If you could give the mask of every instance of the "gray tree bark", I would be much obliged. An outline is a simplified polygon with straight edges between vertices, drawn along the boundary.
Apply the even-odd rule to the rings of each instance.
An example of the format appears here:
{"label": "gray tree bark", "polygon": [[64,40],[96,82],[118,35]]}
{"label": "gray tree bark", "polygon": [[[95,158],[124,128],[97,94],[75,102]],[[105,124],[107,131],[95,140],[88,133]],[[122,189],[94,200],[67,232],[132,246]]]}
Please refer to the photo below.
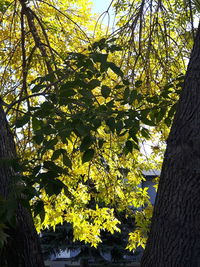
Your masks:
{"label": "gray tree bark", "polygon": [[196,267],[200,266],[200,26],[199,26],[191,56],[177,110],[171,130],[167,142],[167,148],[165,153],[158,191],[155,204],[151,227],[147,244],[142,260],[141,267]]}
{"label": "gray tree bark", "polygon": [[[44,267],[44,263],[42,257],[40,246],[37,234],[34,226],[32,217],[29,211],[24,207],[20,203],[16,198],[17,205],[16,214],[16,225],[12,227],[8,226],[7,232],[9,236],[7,244],[0,251],[0,267]],[[1,103],[1,98],[0,100],[0,162],[1,160],[0,169],[0,196],[4,198],[4,199],[8,199],[11,192],[15,196],[15,190],[12,178],[14,175],[14,171],[11,165],[7,165],[2,163],[4,159],[15,159],[17,158],[15,145],[13,136],[11,132],[3,109]]]}

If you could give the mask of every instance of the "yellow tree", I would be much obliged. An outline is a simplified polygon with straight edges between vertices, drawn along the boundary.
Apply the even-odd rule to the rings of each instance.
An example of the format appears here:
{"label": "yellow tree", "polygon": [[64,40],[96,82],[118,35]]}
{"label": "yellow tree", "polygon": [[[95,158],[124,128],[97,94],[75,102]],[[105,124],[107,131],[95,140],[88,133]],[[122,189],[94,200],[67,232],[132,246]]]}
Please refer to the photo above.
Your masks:
{"label": "yellow tree", "polygon": [[[174,9],[170,10],[167,2],[152,9],[152,3],[126,1],[130,5],[129,14],[136,14],[135,20],[133,15],[124,17],[127,6],[125,1],[114,3],[118,14],[122,11],[123,18],[127,21],[119,20],[117,32],[108,37],[108,41],[104,38],[92,44],[91,37],[94,23],[90,24],[87,2],[49,1],[33,1],[29,3],[22,1],[7,2],[3,5],[1,54],[2,68],[2,103],[7,109],[9,121],[19,128],[16,132],[19,156],[28,159],[27,167],[24,171],[19,191],[25,194],[24,183],[29,190],[27,197],[32,198],[38,230],[67,221],[73,224],[75,238],[90,243],[95,246],[100,242],[101,230],[113,231],[118,230],[115,212],[125,210],[127,216],[136,217],[138,229],[131,237],[130,250],[139,244],[144,246],[149,221],[151,206],[139,212],[136,208],[149,204],[147,190],[138,187],[142,180],[142,170],[149,167],[139,149],[140,144],[154,132],[168,131],[171,120],[170,116],[174,113],[180,77],[176,78],[177,68],[183,69],[184,62],[175,49],[174,40],[179,35],[174,27],[170,35],[165,30],[161,37],[157,32],[160,27],[165,29],[165,18],[169,19]],[[175,57],[174,63],[169,59],[169,53]],[[172,82],[163,88],[169,78]],[[184,18],[183,25],[187,25],[187,18]],[[161,41],[165,48],[160,51]],[[169,13],[162,10],[168,7]],[[161,123],[160,127],[150,128]],[[102,34],[98,31],[98,39]],[[190,38],[186,45],[190,46]],[[117,40],[112,39],[117,36]]]}
{"label": "yellow tree", "polygon": [[[112,232],[118,229],[116,225],[119,221],[115,218],[113,207],[121,211],[125,206],[132,217],[132,211],[127,208],[131,205],[138,207],[144,204],[148,198],[146,190],[138,189],[137,186],[142,178],[140,171],[132,172],[136,165],[132,166],[134,159],[118,155],[126,143],[126,153],[132,151],[133,146],[132,141],[126,142],[124,135],[117,141],[116,136],[107,132],[112,128],[113,116],[106,118],[106,124],[94,133],[100,149],[96,155],[98,159],[92,165],[87,163],[82,166],[82,155],[87,158],[88,152],[93,153],[91,148],[93,135],[85,136],[72,136],[71,142],[68,146],[59,141],[53,148],[58,156],[52,155],[52,148],[39,161],[47,161],[52,157],[60,164],[58,150],[62,148],[67,150],[71,158],[75,158],[72,169],[67,176],[59,176],[73,197],[73,201],[69,200],[66,190],[59,195],[55,202],[55,196],[51,197],[41,190],[40,200],[35,203],[36,209],[44,202],[46,214],[43,224],[39,222],[38,229],[48,225],[53,226],[65,220],[74,224],[75,238],[97,245],[100,240],[100,229],[106,229]],[[39,74],[47,75],[44,79],[50,92],[57,90],[57,85],[64,74],[66,79],[70,80],[81,73],[76,65],[77,58],[71,55],[65,56],[71,49],[83,53],[81,60],[85,59],[93,54],[84,52],[84,43],[89,44],[90,40],[69,15],[70,11],[65,15],[61,8],[66,9],[67,3],[58,10],[51,2],[47,3],[40,1],[38,5],[28,5],[23,1],[19,2],[15,1],[15,13],[20,12],[20,25],[15,14],[14,18],[11,13],[5,13],[6,19],[4,24],[5,34],[9,31],[9,20],[13,22],[16,31],[12,32],[15,49],[9,62],[5,61],[4,78],[9,76],[10,71],[15,74],[5,81],[11,84],[17,81],[22,84],[22,91],[17,86],[15,91],[4,91],[4,100],[7,102],[11,117],[11,122],[17,119],[16,127],[20,127],[17,133],[24,137],[18,139],[18,153],[31,161],[36,155],[35,145],[29,142],[31,135],[29,119],[25,112],[30,112],[32,107],[38,103],[42,103],[44,99],[35,97],[40,96],[46,97],[50,94],[45,88],[42,92],[38,89],[43,89],[42,84],[38,84],[43,78],[34,80],[29,88],[28,84]],[[105,70],[101,76],[101,81],[105,80],[101,88],[92,88],[96,97],[98,105],[103,106],[116,98],[118,94],[112,94],[109,98],[110,90],[109,86],[118,88],[120,69],[111,61],[113,57],[109,56],[109,71]],[[32,124],[33,128],[36,132],[35,141],[41,127],[49,132],[45,127],[50,125],[46,117],[43,121],[33,117]],[[66,41],[70,32],[66,33],[63,24],[72,22],[72,29],[78,31],[73,40],[73,47],[70,46],[70,39]],[[92,59],[98,68],[102,58],[107,58],[106,54],[97,52]],[[95,209],[88,209],[89,202],[93,199],[98,203],[106,202],[102,208],[96,205]],[[131,174],[126,184],[123,177],[123,169],[129,169]],[[93,195],[88,192],[90,187],[90,180],[99,193]],[[122,130],[124,123],[120,120],[117,125],[118,135]],[[84,109],[74,109],[74,116],[85,113]],[[111,44],[110,48],[116,58],[118,48]],[[126,113],[126,109],[121,103],[117,101],[117,107]],[[69,107],[68,107],[60,110],[66,118]],[[66,155],[62,155],[66,164],[70,165],[70,160]],[[52,15],[44,19],[44,8]],[[58,18],[59,14],[58,25],[50,23],[53,18]],[[22,68],[18,69],[19,55],[22,59]],[[73,152],[74,146],[81,146],[81,151]],[[45,189],[50,194],[51,182]],[[88,69],[92,75],[89,79],[92,87],[93,73]],[[67,60],[67,72],[63,66]],[[47,143],[51,137],[50,132],[47,136]],[[119,91],[118,95],[123,95],[123,91]],[[48,165],[44,162],[44,167],[48,169]],[[27,122],[28,127],[21,127]],[[98,126],[99,117],[95,120]],[[69,181],[69,175],[74,179]],[[45,112],[51,114],[47,108]],[[81,125],[77,126],[80,132]],[[63,20],[59,21],[62,14]],[[19,45],[14,41],[19,40]],[[93,51],[97,48],[94,44]],[[13,110],[18,111],[13,115]],[[109,166],[110,172],[106,171]],[[57,31],[61,27],[62,31]],[[89,34],[92,29],[88,29]],[[49,82],[53,83],[53,87],[49,83]],[[45,107],[45,102],[41,107]],[[101,172],[102,177],[98,177]],[[84,2],[82,2],[84,11]],[[86,19],[83,24],[86,25]],[[100,55],[100,61],[97,60]],[[29,143],[25,150],[27,142]],[[81,13],[79,9],[79,17]]]}
{"label": "yellow tree", "polygon": [[[79,3],[52,1],[33,1],[29,3],[28,1],[14,1],[2,1],[0,6],[1,10],[1,43],[0,47],[1,75],[1,89],[0,116],[1,126],[0,151],[1,165],[0,169],[1,175],[1,233],[3,242],[0,255],[1,266],[43,266],[40,249],[29,208],[22,205],[22,201],[26,201],[26,196],[21,193],[20,187],[23,186],[23,182],[15,182],[16,173],[18,172],[14,165],[18,156],[30,153],[31,147],[25,150],[27,142],[25,136],[30,140],[30,123],[26,130],[22,129],[23,138],[18,139],[17,155],[16,152],[13,133],[10,130],[3,107],[7,109],[10,125],[25,112],[30,112],[31,107],[39,101],[32,96],[28,84],[39,75],[44,75],[48,73],[54,73],[63,63],[63,55],[70,48],[73,41],[73,50],[83,49],[84,45],[84,40],[89,41],[81,27],[85,28],[89,19],[88,12],[88,4],[86,0]],[[72,32],[77,32],[73,36],[73,40],[70,36]],[[35,97],[42,94],[36,94]],[[14,214],[15,220],[12,219]],[[48,12],[49,16],[45,16]],[[66,31],[66,24],[68,27]]]}

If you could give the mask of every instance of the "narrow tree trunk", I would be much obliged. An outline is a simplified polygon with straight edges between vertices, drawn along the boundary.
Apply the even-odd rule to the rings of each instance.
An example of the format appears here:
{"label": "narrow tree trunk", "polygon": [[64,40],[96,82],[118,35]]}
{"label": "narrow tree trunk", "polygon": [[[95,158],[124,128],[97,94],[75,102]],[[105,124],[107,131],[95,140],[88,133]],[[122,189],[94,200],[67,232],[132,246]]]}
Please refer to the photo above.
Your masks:
{"label": "narrow tree trunk", "polygon": [[[8,242],[0,252],[0,266],[3,267],[44,267],[44,263],[42,257],[38,238],[33,222],[32,217],[29,211],[22,206],[19,202],[17,202],[16,219],[16,226],[9,227],[7,231],[9,235]],[[1,98],[0,101],[0,162],[4,159],[16,159],[16,151],[13,136],[10,130],[7,122],[6,117],[1,104]],[[14,188],[13,184],[12,179],[14,172],[11,166],[4,164],[0,164],[0,196],[7,199],[10,193],[14,193]]]}
{"label": "narrow tree trunk", "polygon": [[187,71],[182,93],[179,102],[177,111],[171,131],[167,141],[167,147],[164,159],[160,180],[148,242],[143,256],[141,266],[146,267],[196,267],[200,266],[200,27],[199,27]]}

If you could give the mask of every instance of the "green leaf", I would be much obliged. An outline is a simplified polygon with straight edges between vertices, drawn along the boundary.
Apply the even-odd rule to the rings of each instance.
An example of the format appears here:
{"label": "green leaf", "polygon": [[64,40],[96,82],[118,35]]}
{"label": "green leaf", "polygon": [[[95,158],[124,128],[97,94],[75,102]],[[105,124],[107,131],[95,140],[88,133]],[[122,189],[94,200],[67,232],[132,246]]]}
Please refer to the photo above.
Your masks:
{"label": "green leaf", "polygon": [[84,137],[81,144],[80,149],[81,153],[82,152],[86,150],[91,146],[93,142],[93,138],[89,135],[85,137]]}
{"label": "green leaf", "polygon": [[101,51],[104,47],[105,48],[106,43],[105,45],[106,39],[104,38],[100,40],[93,43],[91,47],[89,47],[89,50],[93,50],[91,49],[97,50],[98,47]]}
{"label": "green leaf", "polygon": [[98,146],[100,150],[102,148],[104,143],[105,143],[105,140],[101,138],[98,140]]}
{"label": "green leaf", "polygon": [[54,104],[48,101],[44,101],[46,102],[43,102],[41,106],[42,112],[46,111],[47,116],[49,114],[47,113],[54,111]]}
{"label": "green leaf", "polygon": [[59,132],[59,135],[62,141],[62,142],[67,144],[68,143],[67,138],[71,138],[70,137],[72,130],[69,126],[67,129],[67,125],[65,129],[61,129]]}
{"label": "green leaf", "polygon": [[49,180],[47,184],[45,185],[45,189],[46,193],[50,196],[54,195],[58,195],[65,186],[62,181],[61,181],[57,179],[51,179],[53,180]]}
{"label": "green leaf", "polygon": [[108,86],[104,85],[101,87],[101,93],[104,98],[108,98],[110,94],[111,90]]}
{"label": "green leaf", "polygon": [[129,84],[130,86],[130,82],[128,80],[124,79],[122,80],[123,82],[123,84],[128,86]]}
{"label": "green leaf", "polygon": [[57,133],[55,132],[57,131],[53,128],[55,127],[53,127],[49,124],[48,123],[45,125],[43,125],[42,129],[41,127],[41,132],[44,134],[49,135]]}
{"label": "green leaf", "polygon": [[39,120],[35,117],[33,117],[32,120],[32,126],[34,131],[39,130],[42,126],[43,125],[43,121],[41,120]]}
{"label": "green leaf", "polygon": [[142,128],[141,133],[141,134],[144,138],[149,139],[150,137],[150,133],[148,129],[146,128]]}
{"label": "green leaf", "polygon": [[5,13],[8,8],[11,4],[10,2],[5,0],[1,0],[0,7],[0,11],[1,13]]}
{"label": "green leaf", "polygon": [[93,159],[95,151],[93,150],[95,149],[89,149],[85,151],[82,157],[82,163],[88,162]]}
{"label": "green leaf", "polygon": [[120,119],[118,122],[117,120],[116,127],[116,131],[118,135],[119,135],[124,127],[123,123]]}
{"label": "green leaf", "polygon": [[51,161],[44,161],[43,163],[43,167],[46,169],[54,169],[55,165],[55,163]]}
{"label": "green leaf", "polygon": [[130,129],[129,132],[130,137],[137,143],[138,143],[137,132],[138,132],[138,128],[134,128],[134,127]]}
{"label": "green leaf", "polygon": [[152,97],[148,97],[146,98],[149,103],[151,103],[158,104],[160,99],[159,100],[159,96],[157,95],[156,95]]}
{"label": "green leaf", "polygon": [[139,80],[135,82],[135,87],[137,88],[141,87],[142,83],[142,82],[143,81]]}
{"label": "green leaf", "polygon": [[112,132],[116,131],[115,130],[116,125],[115,124],[115,119],[112,117],[110,117],[110,118],[106,120],[106,123]]}
{"label": "green leaf", "polygon": [[46,139],[43,143],[45,149],[54,149],[54,147],[58,142],[58,140],[56,136],[55,138],[47,141]]}
{"label": "green leaf", "polygon": [[59,149],[54,151],[52,156],[51,159],[51,160],[55,160],[59,158],[62,153],[62,149]]}
{"label": "green leaf", "polygon": [[93,99],[94,97],[93,93],[88,89],[84,88],[78,92],[84,97],[83,100],[85,102],[88,104],[88,99]]}
{"label": "green leaf", "polygon": [[123,50],[121,46],[113,44],[113,45],[110,46],[109,49],[111,52],[112,53],[116,51],[122,51]]}
{"label": "green leaf", "polygon": [[108,106],[110,108],[114,107],[114,100],[109,101],[106,105],[106,109]]}
{"label": "green leaf", "polygon": [[129,131],[125,130],[123,132],[119,134],[120,137],[125,135],[125,134]]}
{"label": "green leaf", "polygon": [[19,128],[23,127],[23,126],[29,122],[30,118],[28,115],[23,115],[25,116],[21,117],[18,119],[17,120],[15,124],[16,127]]}
{"label": "green leaf", "polygon": [[117,66],[116,65],[116,64],[112,62],[109,62],[107,63],[109,67],[113,72],[119,76],[123,77],[124,74],[123,73],[121,69]]}
{"label": "green leaf", "polygon": [[94,126],[95,129],[99,128],[101,126],[102,120],[97,118],[95,119],[93,119],[92,122]]}
{"label": "green leaf", "polygon": [[144,98],[144,96],[142,94],[138,93],[137,98],[138,102],[141,103],[141,102]]}
{"label": "green leaf", "polygon": [[128,140],[125,145],[125,149],[126,148],[128,152],[132,153],[133,147],[133,142],[129,140]]}
{"label": "green leaf", "polygon": [[184,82],[185,76],[186,75],[180,74],[176,79],[175,77],[175,81],[183,80]]}
{"label": "green leaf", "polygon": [[90,131],[88,127],[85,125],[84,125],[82,121],[78,120],[75,126],[75,130],[76,129],[78,133],[75,133],[81,135],[79,136],[84,136],[88,135]]}
{"label": "green leaf", "polygon": [[66,186],[61,180],[57,179],[55,179],[54,181],[53,179],[54,193],[54,194],[58,195],[61,191],[62,189],[66,188]]}
{"label": "green leaf", "polygon": [[[165,117],[167,110],[167,108],[161,108],[160,111],[155,113],[154,115],[156,122],[157,125],[160,121],[163,121],[161,120]],[[150,115],[151,117],[151,112]]]}
{"label": "green leaf", "polygon": [[34,139],[35,143],[39,145],[43,142],[44,138],[43,134],[38,134],[34,136],[33,137],[33,141]]}
{"label": "green leaf", "polygon": [[60,90],[60,96],[71,97],[69,96],[74,96],[76,93],[73,88],[77,85],[76,84],[73,80],[73,82],[68,81],[70,82],[66,82],[66,83],[61,85]]}
{"label": "green leaf", "polygon": [[100,85],[100,81],[97,79],[92,79],[87,85],[87,87],[91,90],[99,86]]}
{"label": "green leaf", "polygon": [[151,126],[156,126],[155,122],[152,121],[146,118],[142,117],[141,120],[144,124]]}
{"label": "green leaf", "polygon": [[124,101],[128,101],[128,96],[129,98],[130,91],[129,87],[126,87],[124,91],[123,97],[124,99]]}
{"label": "green leaf", "polygon": [[134,120],[130,119],[132,118],[127,118],[129,119],[124,120],[125,126],[127,128],[129,128],[133,126]]}
{"label": "green leaf", "polygon": [[34,216],[35,218],[38,214],[40,216],[41,222],[43,222],[45,218],[44,202],[42,200],[38,200],[34,205]]}
{"label": "green leaf", "polygon": [[137,98],[137,94],[138,96],[137,90],[132,90],[130,94],[129,100],[129,104],[132,104],[134,100],[138,99]]}
{"label": "green leaf", "polygon": [[99,62],[105,65],[107,62],[107,60],[108,54],[96,53],[90,53],[90,56],[93,58],[94,62]]}
{"label": "green leaf", "polygon": [[46,85],[44,84],[39,84],[35,85],[32,89],[32,92],[35,93],[39,92],[40,91],[42,90],[40,89],[46,88]]}
{"label": "green leaf", "polygon": [[166,93],[167,91],[169,94],[169,90],[167,89],[174,88],[174,83],[171,82],[169,83],[168,84],[164,86],[164,91],[160,94],[162,95]]}
{"label": "green leaf", "polygon": [[140,149],[137,143],[133,142],[133,148],[139,151],[140,151]]}
{"label": "green leaf", "polygon": [[36,180],[40,182],[41,189],[43,187],[47,184],[52,180],[59,176],[59,174],[55,171],[50,170],[50,171],[45,172],[41,173],[38,174],[36,178],[38,179]]}
{"label": "green leaf", "polygon": [[172,106],[168,112],[168,117],[171,117],[171,119],[174,115],[176,111],[177,103],[176,103],[173,105]]}
{"label": "green leaf", "polygon": [[71,169],[72,169],[72,163],[68,156],[65,154],[63,154],[63,164]]}
{"label": "green leaf", "polygon": [[66,87],[66,85],[62,85],[64,86],[61,86],[60,96],[62,97],[62,96],[66,97],[70,97],[75,95],[77,93],[71,88]]}
{"label": "green leaf", "polygon": [[120,84],[118,84],[113,88],[115,89],[119,89],[124,88],[124,85]]}
{"label": "green leaf", "polygon": [[[60,166],[56,165],[53,161],[44,161],[43,166],[45,169],[50,170],[48,173],[48,175],[53,175],[50,177],[54,177],[54,174],[56,175],[55,178],[56,177],[60,174],[58,173],[62,173],[63,171],[63,170]],[[50,172],[51,170],[52,172],[52,173]]]}
{"label": "green leaf", "polygon": [[171,118],[167,117],[164,121],[167,126],[170,127],[172,122]]}
{"label": "green leaf", "polygon": [[55,79],[55,73],[58,73],[60,71],[56,71],[51,73],[50,73],[44,76],[40,79],[41,82],[48,81],[53,82]]}
{"label": "green leaf", "polygon": [[35,202],[34,207],[34,215],[35,217],[39,214],[42,209],[44,209],[44,202],[41,200],[39,200]]}

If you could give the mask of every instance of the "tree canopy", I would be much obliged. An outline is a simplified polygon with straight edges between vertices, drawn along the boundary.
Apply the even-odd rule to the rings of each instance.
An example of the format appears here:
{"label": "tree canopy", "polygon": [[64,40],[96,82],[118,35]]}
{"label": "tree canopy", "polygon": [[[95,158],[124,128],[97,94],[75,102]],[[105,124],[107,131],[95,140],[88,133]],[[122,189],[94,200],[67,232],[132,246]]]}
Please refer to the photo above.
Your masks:
{"label": "tree canopy", "polygon": [[[141,1],[135,0],[111,1],[105,13],[100,15],[92,13],[90,1],[84,0],[75,1],[41,0],[27,1],[21,0],[6,0],[0,2],[0,64],[0,98],[16,141],[18,159],[11,162],[5,158],[0,160],[15,167],[15,192],[22,203],[32,211],[36,227],[38,231],[67,222],[73,226],[73,235],[75,240],[83,241],[96,247],[101,241],[102,230],[112,233],[120,230],[120,219],[117,215],[121,212],[135,221],[126,247],[132,250],[139,246],[145,247],[152,212],[152,208],[146,188],[142,188],[141,184],[144,179],[141,171],[161,168],[165,144],[176,108],[196,30],[196,22],[198,11],[198,5],[190,1]],[[0,239],[2,246],[6,241],[5,228],[7,224],[12,224],[15,212],[15,198],[0,199],[1,210]],[[113,25],[106,25],[103,16],[111,16]],[[111,7],[116,15],[111,15]]]}

